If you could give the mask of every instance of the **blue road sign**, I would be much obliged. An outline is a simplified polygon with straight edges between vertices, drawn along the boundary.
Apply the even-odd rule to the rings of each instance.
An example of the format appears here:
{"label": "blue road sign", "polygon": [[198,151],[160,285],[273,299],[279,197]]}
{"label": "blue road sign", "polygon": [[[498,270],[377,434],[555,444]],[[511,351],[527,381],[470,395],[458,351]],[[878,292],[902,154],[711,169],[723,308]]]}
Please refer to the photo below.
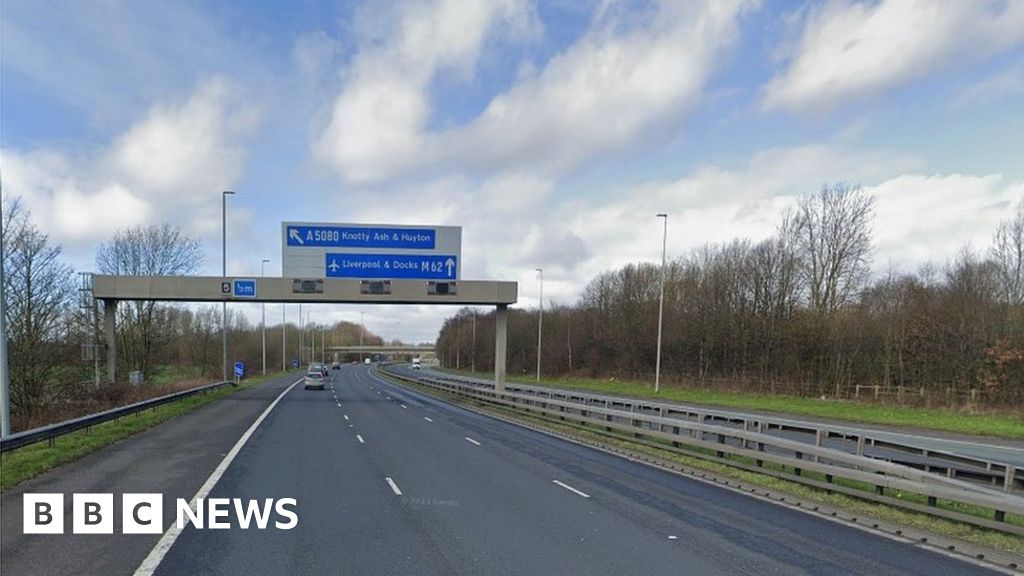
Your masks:
{"label": "blue road sign", "polygon": [[233,282],[233,291],[232,293],[234,297],[243,298],[254,298],[257,296],[256,291],[256,279],[235,279]]}
{"label": "blue road sign", "polygon": [[239,361],[234,363],[234,375],[238,378],[242,378],[245,373],[245,366],[243,362]]}
{"label": "blue road sign", "polygon": [[328,253],[325,259],[326,277],[373,279],[371,278],[394,279],[455,280],[458,272],[458,257],[454,255],[421,255]]}
{"label": "blue road sign", "polygon": [[307,247],[381,248],[388,249],[411,249],[434,250],[436,243],[436,230],[429,228],[380,228],[337,226],[287,226],[286,238],[288,246]]}

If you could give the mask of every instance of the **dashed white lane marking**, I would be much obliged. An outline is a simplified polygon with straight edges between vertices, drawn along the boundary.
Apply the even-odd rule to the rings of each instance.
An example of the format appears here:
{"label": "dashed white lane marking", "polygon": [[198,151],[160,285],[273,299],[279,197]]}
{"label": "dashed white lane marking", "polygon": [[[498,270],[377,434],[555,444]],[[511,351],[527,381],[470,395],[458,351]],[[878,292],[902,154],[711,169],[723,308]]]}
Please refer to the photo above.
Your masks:
{"label": "dashed white lane marking", "polygon": [[432,423],[434,422],[431,418],[427,417],[424,417],[424,421],[425,420]]}
{"label": "dashed white lane marking", "polygon": [[[286,395],[299,383],[305,379],[301,378],[289,386],[277,396],[257,418],[239,439],[199,489],[190,502],[190,506],[195,510],[197,500],[206,498],[245,444],[263,421],[282,399]],[[134,573],[137,576],[146,576],[151,575],[156,571],[164,557],[173,545],[182,531],[175,522],[164,534]]]}
{"label": "dashed white lane marking", "polygon": [[401,404],[401,406],[403,409],[407,409],[408,408],[407,405],[403,404]]}
{"label": "dashed white lane marking", "polygon": [[475,445],[479,446],[482,444],[481,443],[469,437],[465,437],[465,440]]}
{"label": "dashed white lane marking", "polygon": [[403,494],[397,485],[390,477],[386,477],[386,481],[389,485],[395,494],[399,496]]}
{"label": "dashed white lane marking", "polygon": [[587,498],[591,496],[581,491],[558,480],[553,480],[553,483],[570,491],[582,497]]}
{"label": "dashed white lane marking", "polygon": [[674,535],[669,535],[668,538],[670,540],[677,540],[678,538],[678,536]]}
{"label": "dashed white lane marking", "polygon": [[361,443],[365,443],[365,442],[361,435],[357,434],[356,436],[359,442]]}
{"label": "dashed white lane marking", "polygon": [[349,418],[347,414],[343,415],[345,420],[349,420]]}

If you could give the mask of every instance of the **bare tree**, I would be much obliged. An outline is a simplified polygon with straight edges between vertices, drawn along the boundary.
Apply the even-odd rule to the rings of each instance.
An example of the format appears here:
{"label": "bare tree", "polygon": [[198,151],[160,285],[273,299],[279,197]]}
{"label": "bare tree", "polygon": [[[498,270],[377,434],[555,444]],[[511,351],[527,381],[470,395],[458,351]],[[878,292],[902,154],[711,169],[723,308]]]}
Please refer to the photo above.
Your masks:
{"label": "bare tree", "polygon": [[[99,271],[106,274],[152,276],[195,274],[203,260],[199,241],[183,234],[179,228],[166,223],[158,226],[139,226],[117,232],[109,242],[100,245],[97,255],[97,266]],[[127,367],[149,373],[155,348],[169,337],[169,331],[158,329],[155,325],[157,304],[153,302],[134,302],[129,305],[120,307],[118,315],[120,345],[123,352],[121,356]]]}
{"label": "bare tree", "polygon": [[1024,304],[1024,202],[1021,202],[1013,215],[1000,223],[994,235],[994,239],[990,254],[997,267],[1001,286],[1001,297],[1006,303],[1014,305]]}
{"label": "bare tree", "polygon": [[5,202],[3,222],[4,275],[9,335],[9,353],[11,401],[15,409],[24,412],[31,412],[46,405],[61,390],[54,385],[65,351],[62,345],[66,322],[73,296],[72,269],[60,259],[61,248],[50,243],[49,238],[33,225],[17,200]]}
{"label": "bare tree", "polygon": [[820,313],[833,313],[850,301],[869,279],[871,251],[871,219],[873,215],[874,198],[858,186],[841,184],[825,185],[818,193],[804,196],[788,220],[787,226],[800,256],[809,294],[810,307]]}

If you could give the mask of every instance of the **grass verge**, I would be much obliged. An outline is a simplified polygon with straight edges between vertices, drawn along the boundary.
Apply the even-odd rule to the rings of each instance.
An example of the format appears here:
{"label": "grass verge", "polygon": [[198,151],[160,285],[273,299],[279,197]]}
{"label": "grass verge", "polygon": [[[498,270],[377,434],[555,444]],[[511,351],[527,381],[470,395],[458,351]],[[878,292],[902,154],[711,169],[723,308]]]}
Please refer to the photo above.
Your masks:
{"label": "grass verge", "polygon": [[[980,414],[954,410],[931,409],[862,403],[844,400],[824,400],[812,398],[778,395],[767,395],[665,386],[656,394],[647,382],[574,378],[544,379],[539,385],[556,388],[584,390],[599,393],[654,399],[709,406],[757,410],[854,422],[937,430],[967,434],[1024,439],[1024,416],[1010,414]],[[441,369],[450,373],[489,378],[490,374],[472,374],[467,371]],[[510,379],[520,384],[537,385],[534,380]]]}
{"label": "grass verge", "polygon": [[5,490],[62,464],[75,460],[111,444],[175,417],[189,412],[199,407],[282,374],[275,373],[248,379],[236,387],[224,387],[205,394],[200,394],[94,426],[90,429],[79,430],[56,438],[52,447],[45,441],[34,444],[3,454],[0,458],[0,491]]}
{"label": "grass verge", "polygon": [[[574,438],[649,456],[693,469],[701,470],[793,496],[805,502],[811,502],[843,509],[857,514],[959,540],[992,549],[1024,556],[1024,538],[1018,536],[856,498],[851,496],[822,490],[773,476],[736,468],[728,465],[678,453],[670,450],[609,435],[577,425],[552,421],[543,417],[472,401],[427,387],[396,381],[399,385],[412,387],[421,392],[481,411],[525,422]],[[1007,521],[1024,525],[1024,518],[1008,514]],[[960,508],[960,512],[969,513],[974,511]]]}

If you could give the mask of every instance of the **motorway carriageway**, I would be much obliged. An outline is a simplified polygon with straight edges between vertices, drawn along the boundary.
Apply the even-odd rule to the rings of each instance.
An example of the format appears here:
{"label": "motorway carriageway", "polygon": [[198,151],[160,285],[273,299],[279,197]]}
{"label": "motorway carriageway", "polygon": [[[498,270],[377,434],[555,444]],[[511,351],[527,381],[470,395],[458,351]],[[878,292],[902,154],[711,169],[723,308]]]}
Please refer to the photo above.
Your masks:
{"label": "motorway carriageway", "polygon": [[978,574],[978,566],[682,477],[463,410],[378,379],[363,365],[347,365],[333,377],[327,392],[292,389],[253,436],[210,494],[214,497],[297,497],[300,523],[293,531],[185,530],[161,562],[156,574],[196,573],[361,574],[772,574]]}
{"label": "motorway carriageway", "polygon": [[[210,498],[297,498],[299,523],[293,530],[197,530],[189,526],[175,536],[68,536],[59,541],[24,537],[13,543],[30,545],[36,555],[3,553],[4,576],[25,573],[130,573],[142,564],[159,574],[461,574],[586,575],[623,574],[895,574],[946,575],[995,573],[981,566],[915,544],[860,530],[480,415],[381,380],[365,365],[346,365],[334,372],[325,392],[273,382],[274,393],[286,391],[270,411],[266,393],[257,405],[239,403],[235,409],[266,416],[256,427],[247,419],[250,434],[227,466],[217,466],[243,433],[237,432],[227,444],[217,434],[208,438],[212,454],[195,463],[187,486],[176,489],[190,497],[215,472]],[[168,441],[155,432],[156,446],[145,438],[125,446],[144,462]],[[167,424],[190,430],[189,418],[212,418],[199,410]],[[74,488],[60,482],[61,468],[40,481],[43,486]],[[9,521],[11,494],[4,494],[4,536],[12,534]],[[75,550],[87,538],[99,549]],[[165,500],[165,522],[173,525],[174,519]],[[230,406],[231,396],[209,406]],[[100,455],[90,465],[101,465],[107,457]],[[103,451],[116,455],[118,444]],[[116,493],[121,484],[105,488]]]}
{"label": "motorway carriageway", "polygon": [[[877,440],[973,458],[979,458],[1024,468],[1024,443],[1017,439],[982,437],[952,432],[929,430],[900,430],[882,425],[841,422],[833,419],[798,416],[762,411],[749,411],[711,406],[702,406],[658,399],[648,399],[593,392],[600,395],[613,397],[617,396],[642,403],[646,400],[663,404],[677,404],[690,409],[708,411],[724,416],[731,416],[738,419],[755,419],[759,416],[769,418],[771,422],[812,428],[823,423],[828,424],[829,430],[852,437],[864,435]],[[429,369],[425,369],[418,373],[407,366],[397,365],[397,372],[407,377],[428,376],[442,378],[454,378],[475,382],[493,387],[493,380],[462,376]],[[552,387],[533,386],[516,382],[514,386],[536,390],[557,390],[570,393],[587,391]],[[883,449],[875,457],[908,458],[905,454],[889,453]],[[792,439],[806,441],[801,435],[787,432],[778,435]]]}

